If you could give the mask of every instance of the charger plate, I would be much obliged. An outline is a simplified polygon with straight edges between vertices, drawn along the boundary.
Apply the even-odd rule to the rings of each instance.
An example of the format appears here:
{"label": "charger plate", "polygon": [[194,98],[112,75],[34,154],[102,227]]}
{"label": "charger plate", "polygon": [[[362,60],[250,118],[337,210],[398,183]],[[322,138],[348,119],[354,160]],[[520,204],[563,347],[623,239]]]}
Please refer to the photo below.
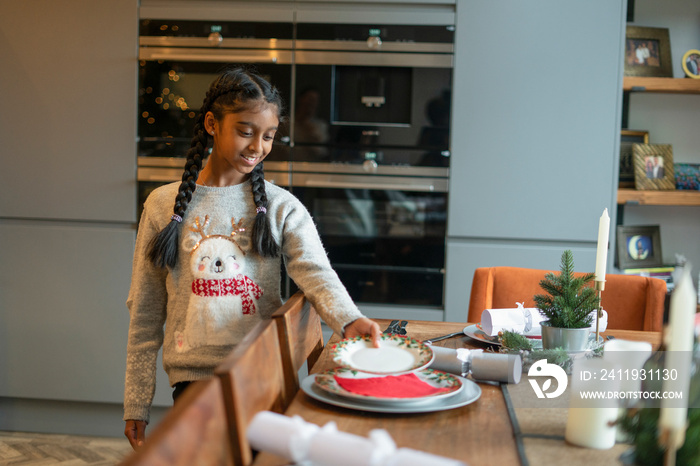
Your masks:
{"label": "charger plate", "polygon": [[464,386],[461,381],[456,375],[428,368],[413,372],[421,381],[435,388],[447,389],[447,391],[420,397],[383,397],[359,394],[347,390],[337,383],[336,377],[356,379],[378,378],[391,377],[386,375],[379,375],[360,372],[344,368],[337,368],[316,375],[315,381],[317,386],[328,393],[335,395],[371,403],[392,403],[397,404],[439,399],[456,395]]}
{"label": "charger plate", "polygon": [[[502,344],[497,336],[489,336],[476,325],[470,325],[465,327],[463,331],[469,337],[482,342],[498,346],[502,346]],[[578,351],[568,351],[569,355],[583,354],[588,352],[594,350],[604,343],[604,338],[600,335],[596,344],[595,333],[591,332],[589,336],[588,347],[586,350]],[[540,350],[543,348],[541,339],[530,338],[530,340],[533,344],[533,349]]]}
{"label": "charger plate", "polygon": [[431,347],[420,341],[400,334],[380,334],[380,348],[373,347],[371,336],[367,335],[344,339],[332,345],[330,349],[331,358],[338,366],[366,373],[387,375],[392,374],[399,374],[414,371],[425,368],[433,361],[434,355]]}
{"label": "charger plate", "polygon": [[381,403],[363,401],[334,395],[318,387],[315,381],[316,374],[305,377],[301,384],[301,389],[310,397],[327,404],[360,411],[390,413],[419,413],[432,412],[453,409],[475,402],[481,395],[481,388],[475,382],[459,376],[457,376],[464,388],[453,396],[440,398],[432,400],[428,399],[407,403]]}
{"label": "charger plate", "polygon": [[[489,344],[500,346],[502,346],[502,344],[497,336],[491,336],[487,334],[482,330],[478,324],[474,324],[468,326],[463,329],[464,334],[476,340]],[[542,344],[541,337],[533,337],[527,336],[533,344],[534,349],[542,349]]]}

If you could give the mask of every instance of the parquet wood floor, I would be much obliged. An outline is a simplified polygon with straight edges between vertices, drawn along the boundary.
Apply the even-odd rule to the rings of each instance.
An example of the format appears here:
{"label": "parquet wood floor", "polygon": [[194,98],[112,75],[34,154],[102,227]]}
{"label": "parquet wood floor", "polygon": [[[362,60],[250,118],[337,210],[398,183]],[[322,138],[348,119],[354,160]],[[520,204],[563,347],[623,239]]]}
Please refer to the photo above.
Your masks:
{"label": "parquet wood floor", "polygon": [[0,466],[8,465],[35,466],[53,465],[72,466],[97,465],[101,466],[116,465],[132,450],[126,439],[53,434],[43,434],[16,432],[0,432]]}

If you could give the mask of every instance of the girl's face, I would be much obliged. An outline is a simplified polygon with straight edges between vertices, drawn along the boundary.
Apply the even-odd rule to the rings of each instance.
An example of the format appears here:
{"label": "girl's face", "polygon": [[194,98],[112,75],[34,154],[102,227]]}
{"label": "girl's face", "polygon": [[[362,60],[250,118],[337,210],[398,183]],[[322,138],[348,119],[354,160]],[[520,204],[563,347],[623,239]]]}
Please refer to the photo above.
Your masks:
{"label": "girl's face", "polygon": [[208,133],[213,136],[213,149],[210,157],[210,161],[216,160],[217,165],[236,181],[241,182],[250,174],[256,165],[262,161],[271,152],[274,137],[279,125],[278,110],[276,106],[265,103],[251,109],[236,113],[226,113],[221,120],[217,120],[212,112],[208,112],[205,116],[205,128]]}

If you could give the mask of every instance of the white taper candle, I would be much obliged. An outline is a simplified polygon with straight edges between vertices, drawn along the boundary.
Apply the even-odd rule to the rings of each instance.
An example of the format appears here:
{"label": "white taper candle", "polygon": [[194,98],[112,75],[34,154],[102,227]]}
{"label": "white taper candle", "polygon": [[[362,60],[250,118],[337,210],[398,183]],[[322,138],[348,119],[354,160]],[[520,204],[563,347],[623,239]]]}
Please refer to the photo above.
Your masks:
{"label": "white taper candle", "polygon": [[600,282],[605,281],[606,267],[608,248],[610,221],[607,208],[606,207],[599,221],[599,225],[597,249],[595,275],[595,280]]}
{"label": "white taper candle", "polygon": [[671,443],[676,449],[682,446],[684,439],[688,405],[688,399],[694,337],[694,324],[696,308],[695,301],[695,292],[690,275],[690,265],[686,264],[671,296],[669,312],[669,323],[665,338],[666,347],[665,362],[665,369],[669,374],[673,369],[678,376],[664,379],[662,386],[662,392],[683,392],[684,396],[679,399],[661,399],[659,425],[661,431],[670,430],[673,436]]}

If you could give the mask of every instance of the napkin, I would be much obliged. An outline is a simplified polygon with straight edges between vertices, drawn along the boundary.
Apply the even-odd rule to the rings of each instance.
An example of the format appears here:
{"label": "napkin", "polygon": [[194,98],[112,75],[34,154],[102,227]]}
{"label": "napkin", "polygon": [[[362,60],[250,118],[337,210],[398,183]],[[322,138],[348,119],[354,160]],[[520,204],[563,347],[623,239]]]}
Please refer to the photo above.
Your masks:
{"label": "napkin", "polygon": [[522,371],[522,360],[519,354],[486,353],[482,350],[469,350],[464,348],[454,349],[435,346],[431,345],[435,358],[429,367],[463,376],[471,374],[472,378],[479,380],[512,383],[516,384],[520,382]]}
{"label": "napkin", "polygon": [[435,387],[425,382],[413,373],[408,373],[397,376],[383,376],[364,378],[351,378],[334,376],[336,383],[344,389],[350,392],[362,395],[383,398],[410,398],[423,397],[445,392],[450,391],[450,388],[441,388]]}

